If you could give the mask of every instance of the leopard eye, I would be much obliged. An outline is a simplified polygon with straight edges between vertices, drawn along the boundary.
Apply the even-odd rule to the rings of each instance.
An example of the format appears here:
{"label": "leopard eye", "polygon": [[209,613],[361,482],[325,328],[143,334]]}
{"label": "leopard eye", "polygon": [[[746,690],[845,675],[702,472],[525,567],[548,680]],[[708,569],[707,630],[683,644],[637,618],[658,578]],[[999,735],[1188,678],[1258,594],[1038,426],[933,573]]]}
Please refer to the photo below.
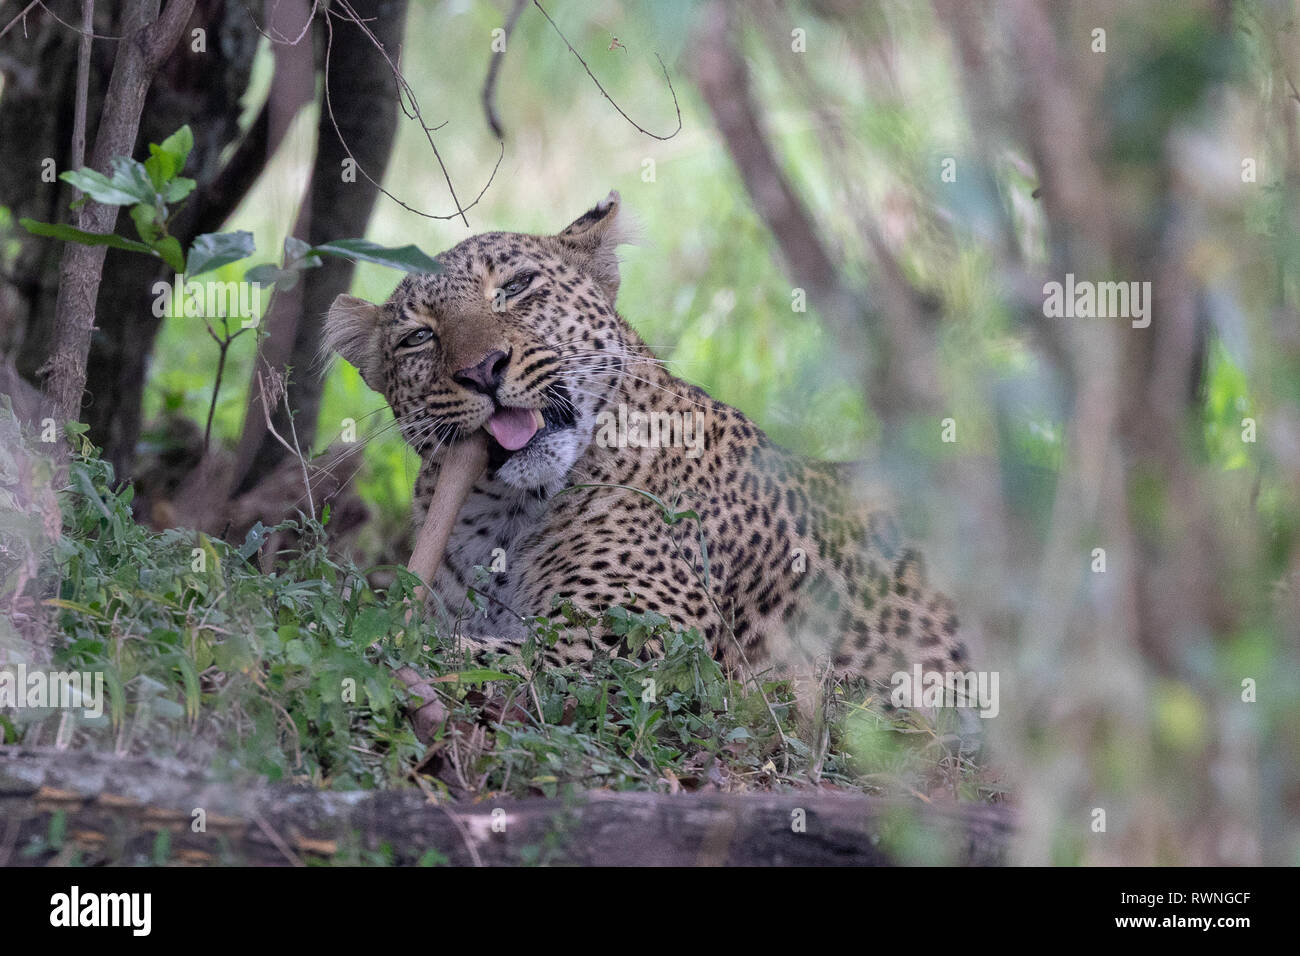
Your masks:
{"label": "leopard eye", "polygon": [[411,348],[421,345],[430,340],[433,336],[432,330],[428,328],[419,328],[406,335],[398,344],[398,348]]}
{"label": "leopard eye", "polygon": [[500,287],[501,291],[508,296],[514,296],[526,290],[535,277],[537,273],[528,272],[514,277]]}

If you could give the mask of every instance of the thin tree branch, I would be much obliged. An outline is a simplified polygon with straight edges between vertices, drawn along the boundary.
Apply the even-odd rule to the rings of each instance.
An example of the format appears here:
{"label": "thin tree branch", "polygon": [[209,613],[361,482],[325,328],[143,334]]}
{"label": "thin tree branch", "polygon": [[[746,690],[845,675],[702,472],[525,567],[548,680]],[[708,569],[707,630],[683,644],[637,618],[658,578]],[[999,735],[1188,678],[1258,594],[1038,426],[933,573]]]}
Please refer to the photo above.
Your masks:
{"label": "thin tree branch", "polygon": [[27,14],[35,7],[41,5],[41,0],[33,0],[29,4],[12,19],[0,32],[0,38],[7,34],[18,22],[22,21],[24,24],[24,35],[26,35],[26,26],[25,22]]}
{"label": "thin tree branch", "polygon": [[116,41],[122,38],[117,36],[94,34],[92,28],[94,24],[86,25],[83,20],[83,26],[80,28],[62,19],[45,5],[41,0],[33,0],[0,31],[1,38],[14,26],[20,21],[24,23],[24,36],[26,36],[26,15],[35,7],[39,7],[58,23],[79,34],[84,37]]}
{"label": "thin tree branch", "polygon": [[173,50],[193,12],[196,0],[168,0],[165,9],[145,31],[144,40],[146,51],[146,63],[151,70],[156,70]]}
{"label": "thin tree branch", "polygon": [[488,71],[482,92],[482,100],[488,125],[497,139],[504,139],[504,132],[495,108],[495,90],[501,64],[508,49],[510,37],[527,0],[515,0],[505,23],[503,40],[505,48],[498,53],[494,52],[491,57]]}
{"label": "thin tree branch", "polygon": [[640,132],[657,140],[664,141],[671,139],[677,135],[683,127],[680,106],[668,72],[661,56],[655,53],[660,65],[672,96],[677,118],[677,128],[669,135],[661,135],[650,132],[633,120],[617,103],[604,88],[581,55],[577,52],[563,32],[537,0],[533,0],[534,4],[544,16],[580,63],[600,92],[613,106],[618,113]]}
{"label": "thin tree branch", "polygon": [[272,43],[291,46],[297,46],[306,35],[314,19],[319,6],[319,0],[313,0],[312,9],[307,17],[299,34],[293,40],[289,40],[286,36],[273,26],[269,27],[277,34],[273,36],[257,22],[252,10],[246,2],[244,5],[255,28],[260,34]]}
{"label": "thin tree branch", "polygon": [[492,183],[504,157],[504,144],[489,179],[473,202],[463,206],[457,197],[450,175],[431,135],[432,128],[425,122],[414,93],[397,65],[347,0],[338,0],[347,17],[330,10],[330,15],[356,24],[371,40],[390,66],[397,84],[399,99],[405,93],[438,163],[457,209],[456,213],[444,215],[426,213],[409,205],[388,191],[357,162],[341,133],[333,112],[330,91],[330,59],[333,42],[333,31],[329,15],[325,18],[327,33],[324,72],[324,96],[327,114],[344,150],[362,175],[383,194],[405,209],[425,218],[440,220],[460,218],[468,228],[467,211],[477,205]]}
{"label": "thin tree branch", "polygon": [[[285,449],[297,459],[301,467],[308,501],[310,515],[314,519],[316,515],[308,463],[296,440],[296,431],[294,435],[294,443],[290,444],[274,427],[271,417],[271,409],[283,398],[287,399],[287,383],[268,364],[268,372],[265,378],[260,370],[255,373],[266,429]],[[292,414],[290,410],[290,420],[292,429]]]}

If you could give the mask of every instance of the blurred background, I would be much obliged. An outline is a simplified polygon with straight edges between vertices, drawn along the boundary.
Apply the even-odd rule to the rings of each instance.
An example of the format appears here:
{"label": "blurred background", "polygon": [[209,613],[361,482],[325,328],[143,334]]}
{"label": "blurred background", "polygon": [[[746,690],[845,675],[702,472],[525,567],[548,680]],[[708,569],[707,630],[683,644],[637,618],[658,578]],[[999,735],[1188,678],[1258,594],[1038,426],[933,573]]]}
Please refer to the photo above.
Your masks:
{"label": "blurred background", "polygon": [[[354,236],[435,253],[481,231],[555,232],[616,188],[641,237],[624,251],[619,310],[675,373],[749,414],[779,443],[813,457],[864,461],[864,475],[893,486],[907,530],[924,543],[931,576],[957,598],[981,668],[1001,672],[1002,706],[988,733],[1022,823],[1017,859],[1029,863],[1300,863],[1300,590],[1300,35],[1293,0],[1158,2],[592,2],[580,4],[408,0],[255,4],[200,0],[193,22],[207,25],[206,54],[179,49],[155,80],[135,155],[188,122],[197,140],[187,173],[200,182],[177,233],[250,230],[259,262],[278,263],[288,235],[315,242]],[[331,261],[276,297],[261,329],[230,343],[214,403],[219,347],[197,320],[151,317],[145,291],[164,269],[146,257],[109,252],[82,414],[117,483],[133,483],[135,518],[158,530],[186,526],[234,542],[303,508],[297,462],[268,437],[252,376],[258,361],[290,370],[297,437],[331,469],[315,501],[333,501],[332,545],[362,564],[405,563],[416,460],[390,429],[384,403],[342,362],[322,377],[313,365],[322,314],[340,290],[381,302],[401,277],[382,266]],[[0,354],[15,412],[37,408],[62,250],[19,229],[19,217],[60,221],[70,190],[34,178],[44,156],[67,156],[77,44],[78,3],[50,0],[11,26],[24,3],[1,3],[0,89]],[[1048,317],[1044,285],[1078,280],[1151,283],[1150,327],[1125,318]],[[97,116],[115,45],[96,40],[90,116]],[[98,4],[94,32],[117,34],[115,4]],[[384,190],[339,174],[350,155]],[[215,274],[238,281],[248,260]]]}

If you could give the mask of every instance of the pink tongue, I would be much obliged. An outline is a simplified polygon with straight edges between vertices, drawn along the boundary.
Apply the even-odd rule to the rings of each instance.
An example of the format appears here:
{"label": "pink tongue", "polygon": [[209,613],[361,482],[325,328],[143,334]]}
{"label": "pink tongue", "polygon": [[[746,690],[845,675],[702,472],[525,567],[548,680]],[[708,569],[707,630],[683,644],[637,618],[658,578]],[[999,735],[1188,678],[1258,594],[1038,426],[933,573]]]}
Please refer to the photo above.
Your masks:
{"label": "pink tongue", "polygon": [[535,411],[531,409],[519,408],[503,408],[494,413],[487,422],[487,428],[498,443],[507,450],[514,451],[524,447],[537,431]]}

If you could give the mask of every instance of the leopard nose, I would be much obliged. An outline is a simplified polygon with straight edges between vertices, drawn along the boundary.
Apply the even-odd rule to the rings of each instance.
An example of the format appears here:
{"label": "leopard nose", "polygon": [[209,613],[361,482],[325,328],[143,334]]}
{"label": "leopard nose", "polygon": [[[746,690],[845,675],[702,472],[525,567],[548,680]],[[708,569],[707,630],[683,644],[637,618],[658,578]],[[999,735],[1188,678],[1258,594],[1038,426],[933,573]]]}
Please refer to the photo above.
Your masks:
{"label": "leopard nose", "polygon": [[489,395],[493,394],[500,384],[508,365],[509,357],[507,352],[500,350],[493,350],[474,366],[461,369],[452,375],[453,380],[472,391],[476,391]]}

